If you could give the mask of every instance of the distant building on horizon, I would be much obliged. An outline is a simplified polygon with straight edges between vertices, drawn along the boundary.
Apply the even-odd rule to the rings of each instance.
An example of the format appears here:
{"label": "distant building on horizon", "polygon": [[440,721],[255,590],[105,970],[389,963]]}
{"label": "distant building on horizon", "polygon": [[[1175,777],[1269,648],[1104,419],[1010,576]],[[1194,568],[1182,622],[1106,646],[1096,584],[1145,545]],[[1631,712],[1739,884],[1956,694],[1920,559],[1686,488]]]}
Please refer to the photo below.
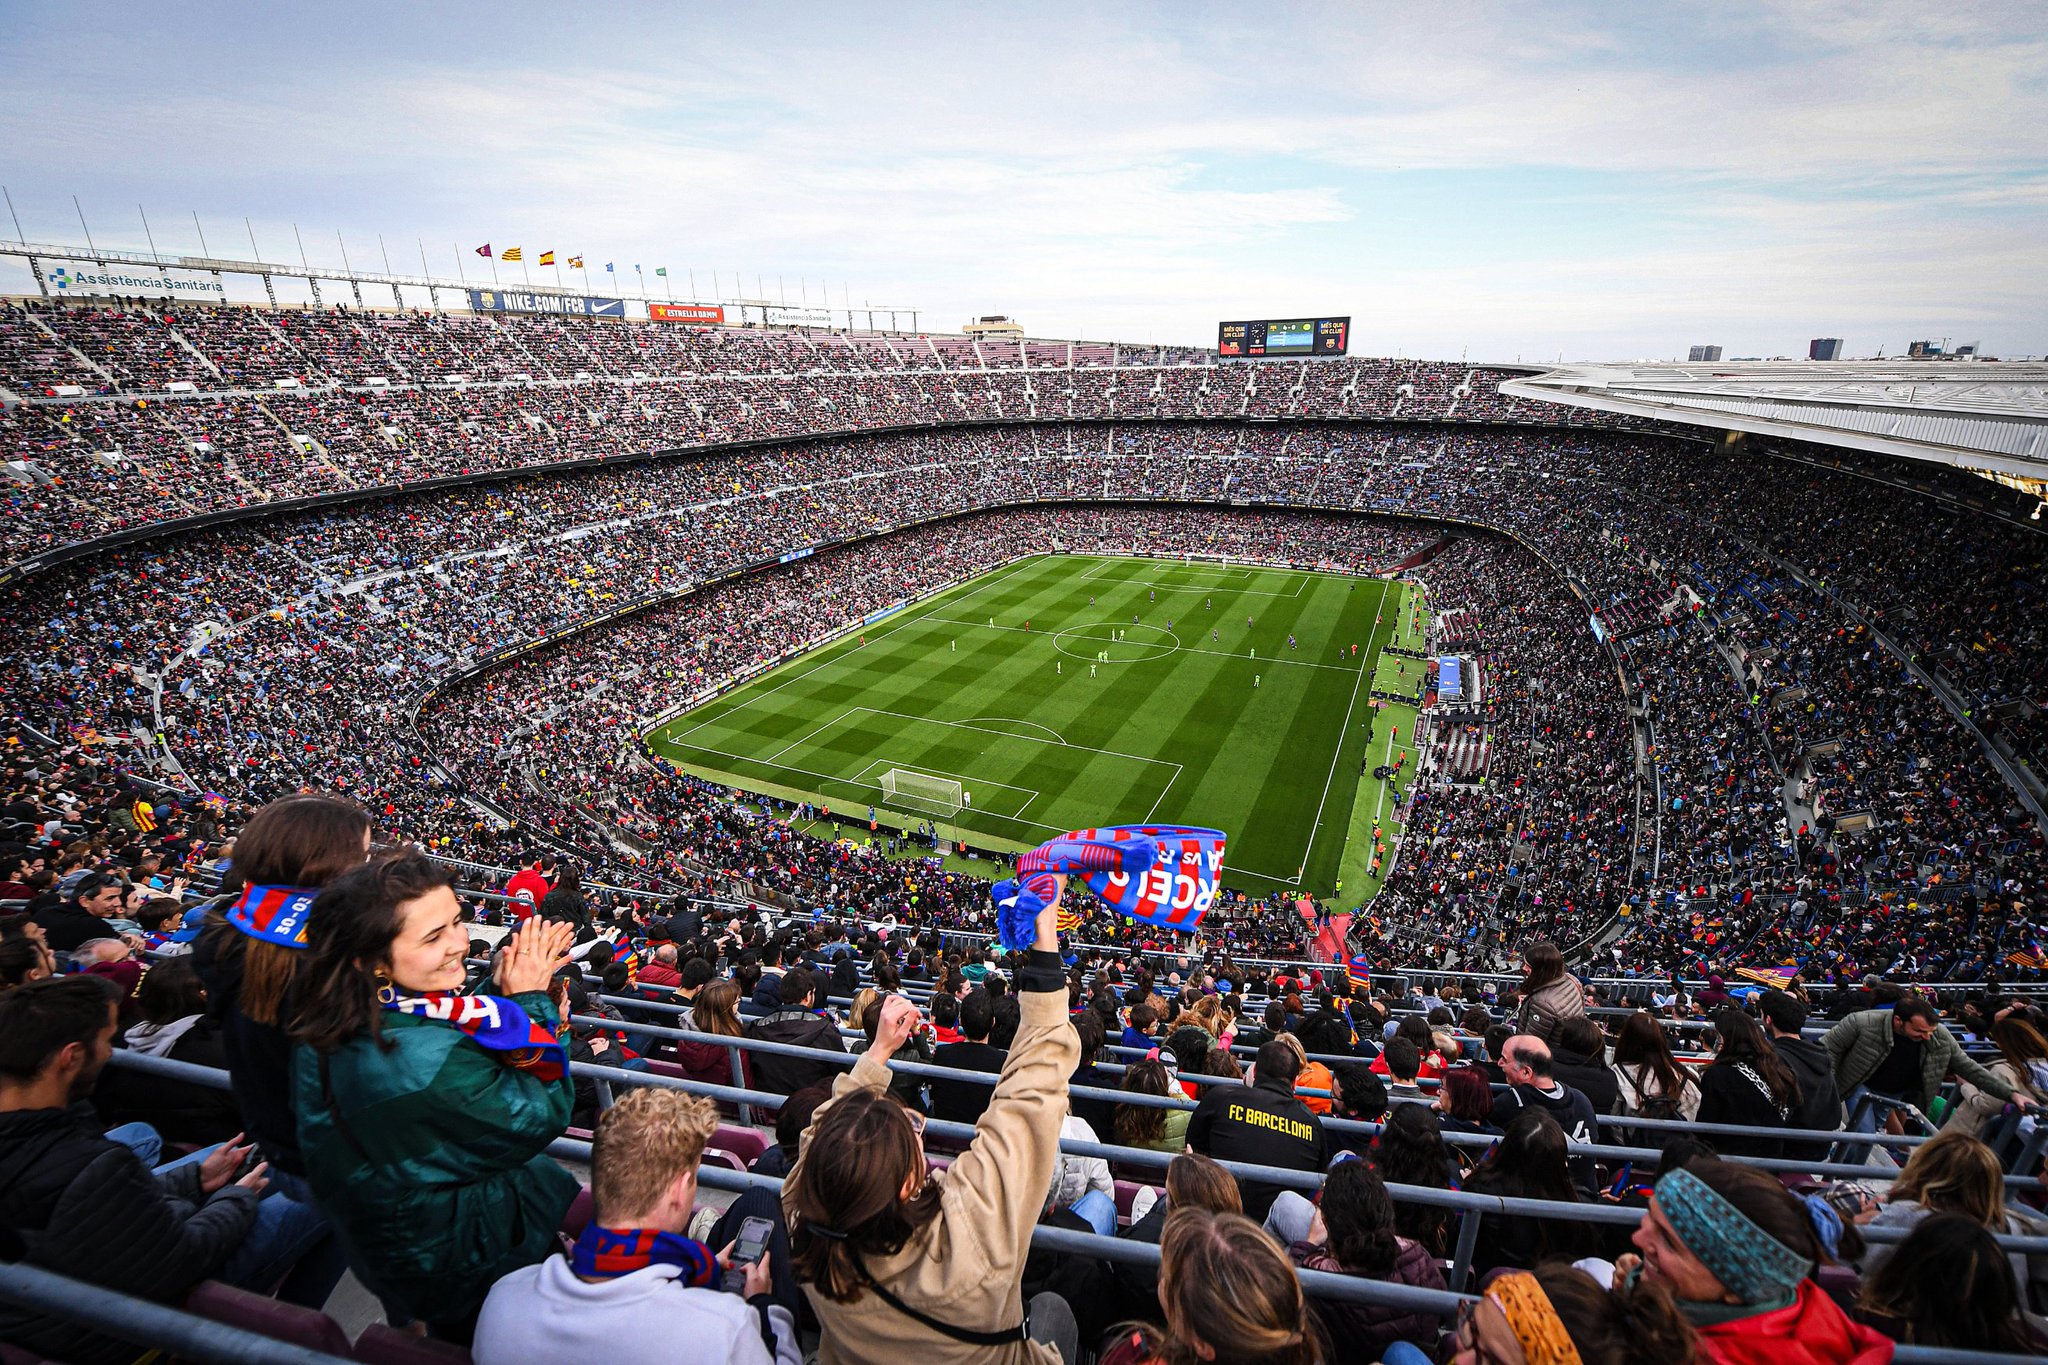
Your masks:
{"label": "distant building on horizon", "polygon": [[1689,349],[1688,362],[1705,362],[1710,363],[1722,361],[1723,347],[1716,345],[1694,345]]}
{"label": "distant building on horizon", "polygon": [[1814,361],[1835,361],[1840,359],[1842,343],[1841,338],[1815,338],[1810,341],[1808,359]]}

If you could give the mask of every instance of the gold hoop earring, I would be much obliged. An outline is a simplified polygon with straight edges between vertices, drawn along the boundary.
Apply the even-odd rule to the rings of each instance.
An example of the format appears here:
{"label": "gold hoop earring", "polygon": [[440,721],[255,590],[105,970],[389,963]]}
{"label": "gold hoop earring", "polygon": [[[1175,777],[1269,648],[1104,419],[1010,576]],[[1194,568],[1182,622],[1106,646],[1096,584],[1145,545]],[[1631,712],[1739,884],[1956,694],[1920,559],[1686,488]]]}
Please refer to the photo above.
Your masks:
{"label": "gold hoop earring", "polygon": [[380,970],[374,974],[379,985],[376,994],[377,1001],[383,1005],[388,1005],[396,1002],[399,996],[394,984],[389,977]]}

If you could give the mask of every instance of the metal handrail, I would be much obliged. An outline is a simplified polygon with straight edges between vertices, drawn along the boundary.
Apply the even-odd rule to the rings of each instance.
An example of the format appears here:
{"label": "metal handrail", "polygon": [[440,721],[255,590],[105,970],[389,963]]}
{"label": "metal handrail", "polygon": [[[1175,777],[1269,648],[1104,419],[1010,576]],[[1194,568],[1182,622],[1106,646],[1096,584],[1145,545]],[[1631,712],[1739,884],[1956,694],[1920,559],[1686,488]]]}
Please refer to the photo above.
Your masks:
{"label": "metal handrail", "polygon": [[64,1276],[27,1263],[0,1262],[0,1300],[147,1348],[165,1349],[180,1358],[215,1365],[352,1365],[348,1357],[332,1355],[101,1286]]}

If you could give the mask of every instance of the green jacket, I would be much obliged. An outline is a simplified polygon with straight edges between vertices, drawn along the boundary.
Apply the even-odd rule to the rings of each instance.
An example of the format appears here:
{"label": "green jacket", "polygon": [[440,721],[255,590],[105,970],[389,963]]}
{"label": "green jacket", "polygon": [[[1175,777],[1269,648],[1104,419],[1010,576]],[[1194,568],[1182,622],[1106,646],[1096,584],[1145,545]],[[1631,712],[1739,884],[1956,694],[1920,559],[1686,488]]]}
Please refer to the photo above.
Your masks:
{"label": "green jacket", "polygon": [[[381,1020],[386,1049],[364,1035],[327,1057],[329,1085],[323,1086],[319,1053],[302,1045],[294,1056],[294,1096],[300,1144],[318,1203],[343,1233],[355,1271],[375,1293],[397,1299],[429,1323],[460,1323],[475,1312],[495,1281],[509,1271],[541,1261],[557,1247],[556,1232],[580,1185],[544,1151],[566,1129],[574,1100],[573,1083],[567,1075],[550,1084],[504,1064],[450,1023],[386,1011]],[[530,1016],[552,1030],[557,1018],[546,994],[528,993],[513,997]]]}
{"label": "green jacket", "polygon": [[[1838,1090],[1846,1102],[1856,1087],[1866,1084],[1881,1066],[1894,1044],[1893,1012],[1887,1008],[1854,1012],[1828,1030],[1821,1041],[1833,1061]],[[1923,1112],[1927,1112],[1945,1077],[1952,1072],[2000,1100],[2011,1099],[2012,1087],[1967,1055],[1945,1027],[1938,1025],[1922,1049],[1922,1068],[1918,1092],[1903,1097]]]}

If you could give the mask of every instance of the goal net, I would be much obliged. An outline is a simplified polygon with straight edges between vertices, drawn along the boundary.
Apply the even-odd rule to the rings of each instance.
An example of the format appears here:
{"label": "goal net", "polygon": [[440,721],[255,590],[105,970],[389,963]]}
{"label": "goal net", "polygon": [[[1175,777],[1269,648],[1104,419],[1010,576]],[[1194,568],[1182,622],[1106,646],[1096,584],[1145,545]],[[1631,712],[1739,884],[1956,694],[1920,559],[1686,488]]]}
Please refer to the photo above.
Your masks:
{"label": "goal net", "polygon": [[892,805],[919,813],[950,816],[957,813],[963,806],[962,785],[957,781],[908,770],[893,768],[882,774],[879,784],[885,800]]}

